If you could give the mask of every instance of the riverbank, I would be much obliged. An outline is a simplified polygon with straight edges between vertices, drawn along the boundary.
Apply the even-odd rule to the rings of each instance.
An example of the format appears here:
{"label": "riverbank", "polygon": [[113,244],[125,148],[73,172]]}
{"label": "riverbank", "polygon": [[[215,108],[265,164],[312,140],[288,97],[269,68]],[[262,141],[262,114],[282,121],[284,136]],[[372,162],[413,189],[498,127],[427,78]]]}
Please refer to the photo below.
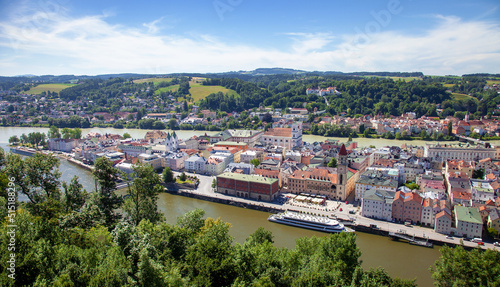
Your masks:
{"label": "riverbank", "polygon": [[438,245],[447,245],[451,246],[462,245],[466,248],[470,249],[478,247],[484,249],[495,249],[500,252],[500,247],[496,247],[491,243],[486,243],[482,246],[469,241],[463,241],[458,237],[453,237],[447,238],[445,234],[435,233],[433,229],[414,225],[406,226],[401,224],[368,218],[361,216],[360,207],[344,202],[332,200],[326,200],[324,205],[319,205],[308,203],[298,202],[292,198],[296,195],[284,193],[279,199],[272,202],[266,202],[231,196],[215,192],[210,186],[214,177],[191,174],[200,178],[200,184],[197,189],[189,190],[169,190],[168,193],[218,203],[230,205],[247,209],[251,209],[273,213],[277,213],[289,210],[334,218],[355,230],[361,232],[390,237],[391,234],[404,234],[415,239],[413,243],[426,241]]}

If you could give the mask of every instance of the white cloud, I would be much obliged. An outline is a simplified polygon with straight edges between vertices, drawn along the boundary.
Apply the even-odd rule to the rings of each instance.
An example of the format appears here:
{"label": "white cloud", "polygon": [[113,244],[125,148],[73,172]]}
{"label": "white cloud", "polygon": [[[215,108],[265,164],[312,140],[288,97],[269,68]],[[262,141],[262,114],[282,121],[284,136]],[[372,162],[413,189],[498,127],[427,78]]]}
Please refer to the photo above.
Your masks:
{"label": "white cloud", "polygon": [[[500,61],[500,28],[498,23],[483,21],[464,21],[456,17],[434,16],[437,23],[433,28],[419,35],[407,35],[403,33],[383,30],[379,33],[360,35],[349,34],[333,36],[327,33],[287,33],[279,36],[288,37],[293,41],[288,49],[261,48],[257,45],[226,43],[213,35],[192,35],[160,34],[159,25],[161,18],[137,28],[109,24],[105,16],[88,16],[76,18],[66,17],[64,13],[31,11],[10,21],[0,20],[0,46],[6,55],[17,56],[11,60],[0,62],[1,71],[9,75],[33,73],[40,74],[93,74],[126,72],[149,73],[194,72],[220,72],[234,70],[249,70],[261,67],[286,67],[309,70],[370,71],[421,71],[427,74],[457,74],[477,72],[498,72]],[[32,65],[26,65],[33,58],[38,60]]]}

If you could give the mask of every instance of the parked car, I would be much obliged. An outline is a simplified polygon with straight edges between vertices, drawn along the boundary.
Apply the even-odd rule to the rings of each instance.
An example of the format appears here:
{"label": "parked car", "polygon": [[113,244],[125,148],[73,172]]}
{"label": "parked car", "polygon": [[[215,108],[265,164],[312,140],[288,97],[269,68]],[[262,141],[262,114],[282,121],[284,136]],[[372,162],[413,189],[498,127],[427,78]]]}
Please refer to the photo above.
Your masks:
{"label": "parked car", "polygon": [[500,243],[498,242],[494,242],[494,244],[492,245],[499,247],[500,245]]}
{"label": "parked car", "polygon": [[451,236],[446,236],[446,239],[453,239],[453,237]]}
{"label": "parked car", "polygon": [[477,243],[482,243],[483,242],[481,238],[474,238],[470,241]]}
{"label": "parked car", "polygon": [[349,210],[349,214],[355,214],[355,211],[353,210]]}
{"label": "parked car", "polygon": [[482,242],[477,242],[478,245],[484,245],[484,243]]}

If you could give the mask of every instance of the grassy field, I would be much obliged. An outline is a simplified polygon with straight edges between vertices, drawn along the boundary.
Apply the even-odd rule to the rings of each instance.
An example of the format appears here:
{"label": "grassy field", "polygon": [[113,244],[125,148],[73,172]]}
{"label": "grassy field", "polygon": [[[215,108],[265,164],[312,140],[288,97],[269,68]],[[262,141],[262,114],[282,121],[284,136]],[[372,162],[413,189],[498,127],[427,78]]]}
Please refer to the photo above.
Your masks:
{"label": "grassy field", "polygon": [[470,98],[475,99],[474,97],[464,94],[456,93],[452,93],[452,96],[454,100],[466,100]]}
{"label": "grassy field", "polygon": [[173,85],[171,86],[159,88],[160,89],[156,90],[154,94],[156,95],[160,95],[161,93],[172,92],[176,92],[178,90],[179,86],[180,85]]}
{"label": "grassy field", "polygon": [[443,84],[443,87],[452,87],[456,84]]}
{"label": "grassy field", "polygon": [[168,82],[172,81],[173,78],[144,78],[146,79],[142,79],[134,80],[133,83],[140,84],[138,83],[152,82],[156,84],[162,82]]}
{"label": "grassy field", "polygon": [[59,93],[60,91],[64,89],[76,85],[74,84],[41,84],[37,86],[32,88],[28,91],[27,90],[26,94],[34,94],[36,95],[40,94],[45,91],[45,92],[49,91],[51,92],[55,92]]}
{"label": "grassy field", "polygon": [[487,84],[491,86],[491,85],[495,84],[498,85],[500,84],[500,80],[487,80]]}
{"label": "grassy field", "polygon": [[190,83],[190,93],[193,99],[193,101],[198,101],[207,97],[209,94],[214,93],[221,92],[225,94],[226,93],[230,94],[237,95],[236,91],[228,89],[224,87],[220,86],[204,86],[199,84],[195,84],[191,85]]}

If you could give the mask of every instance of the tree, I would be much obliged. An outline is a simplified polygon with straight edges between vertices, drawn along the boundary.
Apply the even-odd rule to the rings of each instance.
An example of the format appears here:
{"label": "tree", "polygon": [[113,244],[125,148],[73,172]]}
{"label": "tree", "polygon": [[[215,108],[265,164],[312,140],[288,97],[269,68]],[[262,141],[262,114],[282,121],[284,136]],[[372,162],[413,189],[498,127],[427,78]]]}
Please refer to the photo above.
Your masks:
{"label": "tree", "polygon": [[433,277],[435,286],[499,286],[500,284],[500,258],[500,252],[490,249],[483,251],[477,248],[468,252],[460,245],[454,248],[443,246],[440,250],[441,254],[440,259],[436,261],[430,269]]}
{"label": "tree", "polygon": [[366,138],[370,138],[371,137],[370,134],[369,129],[365,129],[363,133],[363,136]]}
{"label": "tree", "polygon": [[412,190],[419,190],[420,188],[420,186],[414,182],[408,182],[410,183],[405,183],[405,186]]}
{"label": "tree", "polygon": [[163,181],[166,183],[170,183],[175,181],[174,179],[174,175],[170,167],[165,167],[162,173]]}
{"label": "tree", "polygon": [[158,210],[157,207],[158,194],[163,191],[160,176],[157,174],[152,166],[147,164],[133,165],[133,180],[132,184],[129,184],[128,193],[128,197],[123,204],[123,208],[129,215],[133,223],[137,226],[141,220],[146,219],[153,223],[162,220],[163,216]]}
{"label": "tree", "polygon": [[59,132],[59,128],[55,127],[57,126],[51,125],[49,131],[47,135],[49,139],[57,139],[61,138],[61,133]]}
{"label": "tree", "polygon": [[253,159],[249,162],[252,164],[256,167],[260,165],[260,160],[256,158],[254,159]]}
{"label": "tree", "polygon": [[131,138],[131,135],[130,134],[126,132],[126,133],[123,134],[123,138],[126,139]]}
{"label": "tree", "polygon": [[121,199],[116,195],[114,191],[116,188],[116,181],[120,172],[112,164],[106,157],[100,157],[95,161],[94,166],[93,175],[99,186],[97,191],[98,207],[104,215],[104,220],[108,228],[113,228],[120,217],[121,216],[114,211],[121,205]]}
{"label": "tree", "polygon": [[177,128],[177,120],[173,118],[174,119],[170,119],[168,123],[168,128],[171,130],[173,130]]}
{"label": "tree", "polygon": [[473,170],[473,172],[472,177],[476,179],[483,179],[485,174],[485,170],[483,169],[476,169],[478,170]]}
{"label": "tree", "polygon": [[217,182],[216,178],[214,178],[211,185],[212,188],[216,188],[217,186]]}
{"label": "tree", "polygon": [[179,180],[183,182],[186,181],[187,177],[187,175],[183,172],[182,171],[181,175],[178,176]]}
{"label": "tree", "polygon": [[84,190],[82,184],[79,183],[78,176],[74,175],[69,185],[65,182],[62,183],[63,190],[62,201],[64,205],[65,212],[77,211],[81,209],[88,197],[88,194],[86,190]]}
{"label": "tree", "polygon": [[337,159],[333,157],[332,158],[328,164],[327,163],[327,167],[331,167],[333,168],[337,167]]}
{"label": "tree", "polygon": [[13,135],[15,136],[11,136],[9,139],[9,143],[15,145],[19,144],[20,140],[17,135]]}
{"label": "tree", "polygon": [[447,125],[447,134],[448,136],[452,136],[453,134],[452,123],[450,120]]}

